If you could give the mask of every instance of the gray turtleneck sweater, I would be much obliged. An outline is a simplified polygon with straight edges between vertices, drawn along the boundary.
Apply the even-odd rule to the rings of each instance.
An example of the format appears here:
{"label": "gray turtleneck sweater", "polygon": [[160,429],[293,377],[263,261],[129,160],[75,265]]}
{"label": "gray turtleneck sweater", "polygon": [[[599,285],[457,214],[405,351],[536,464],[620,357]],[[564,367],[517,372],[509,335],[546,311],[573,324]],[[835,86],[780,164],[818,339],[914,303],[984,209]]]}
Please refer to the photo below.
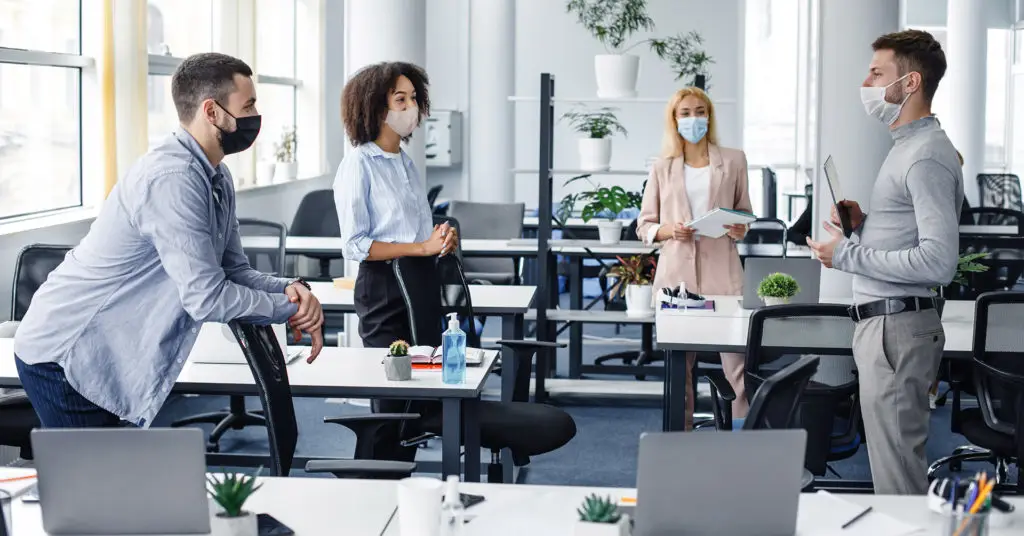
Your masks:
{"label": "gray turtleneck sweater", "polygon": [[860,240],[843,239],[834,250],[833,265],[836,269],[853,274],[853,299],[858,304],[880,299],[913,296],[925,297],[934,295],[931,288],[948,284],[954,278],[959,254],[959,220],[964,194],[963,178],[956,151],[934,116],[929,116],[892,130],[894,144],[880,169],[873,188],[869,206],[870,212],[854,236]]}

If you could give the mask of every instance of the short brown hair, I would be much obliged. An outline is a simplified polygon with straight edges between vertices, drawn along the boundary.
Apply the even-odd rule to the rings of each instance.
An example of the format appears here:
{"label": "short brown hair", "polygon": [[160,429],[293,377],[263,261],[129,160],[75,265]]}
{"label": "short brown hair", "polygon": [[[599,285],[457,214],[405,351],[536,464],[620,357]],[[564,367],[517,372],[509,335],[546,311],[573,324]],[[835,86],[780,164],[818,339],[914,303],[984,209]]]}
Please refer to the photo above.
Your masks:
{"label": "short brown hair", "polygon": [[884,35],[876,39],[872,45],[874,51],[883,50],[893,50],[898,70],[898,75],[902,76],[912,71],[920,73],[922,80],[923,96],[927,102],[931,102],[947,67],[945,55],[940,44],[930,33],[919,30],[905,30]]}
{"label": "short brown hair", "polygon": [[220,53],[200,53],[185,58],[176,68],[171,81],[171,93],[180,122],[186,123],[192,120],[200,104],[207,99],[212,99],[225,107],[227,97],[237,89],[234,80],[234,75],[239,74],[251,78],[253,73],[250,67],[240,59]]}
{"label": "short brown hair", "polygon": [[394,90],[400,76],[406,76],[411,82],[414,88],[421,122],[429,113],[430,105],[428,91],[429,80],[424,70],[414,64],[403,62],[382,62],[362,68],[346,83],[341,95],[341,110],[342,120],[351,143],[356,146],[376,140],[380,134],[382,122],[386,118],[390,93]]}

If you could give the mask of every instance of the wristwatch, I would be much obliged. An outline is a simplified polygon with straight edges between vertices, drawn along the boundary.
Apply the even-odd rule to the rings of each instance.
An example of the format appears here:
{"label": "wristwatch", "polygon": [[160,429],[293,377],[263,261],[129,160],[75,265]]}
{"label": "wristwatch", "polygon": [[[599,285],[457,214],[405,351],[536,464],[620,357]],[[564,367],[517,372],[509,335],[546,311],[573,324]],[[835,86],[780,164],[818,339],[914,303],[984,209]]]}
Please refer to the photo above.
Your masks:
{"label": "wristwatch", "polygon": [[311,286],[307,281],[306,282],[302,277],[296,278],[289,282],[289,286],[292,284],[297,283],[303,286],[308,290],[312,291]]}

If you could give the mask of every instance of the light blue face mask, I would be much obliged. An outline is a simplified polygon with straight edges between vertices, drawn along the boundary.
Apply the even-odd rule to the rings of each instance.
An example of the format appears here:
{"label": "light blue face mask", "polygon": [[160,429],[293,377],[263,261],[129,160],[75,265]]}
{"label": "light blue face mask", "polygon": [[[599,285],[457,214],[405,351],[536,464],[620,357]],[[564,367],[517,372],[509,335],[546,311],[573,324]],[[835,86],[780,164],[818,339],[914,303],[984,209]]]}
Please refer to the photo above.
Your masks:
{"label": "light blue face mask", "polygon": [[677,130],[682,137],[690,143],[695,144],[702,140],[707,133],[708,129],[708,121],[707,117],[701,117],[692,116],[688,117],[677,118]]}

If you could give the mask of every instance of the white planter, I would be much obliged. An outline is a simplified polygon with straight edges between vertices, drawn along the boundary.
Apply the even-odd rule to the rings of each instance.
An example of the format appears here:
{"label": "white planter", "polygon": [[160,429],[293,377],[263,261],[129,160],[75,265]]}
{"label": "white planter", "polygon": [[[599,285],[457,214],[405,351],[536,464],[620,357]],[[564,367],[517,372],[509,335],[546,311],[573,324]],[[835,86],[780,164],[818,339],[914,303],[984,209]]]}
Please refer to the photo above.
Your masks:
{"label": "white planter", "polygon": [[791,297],[763,297],[764,302],[766,306],[770,306],[786,304],[790,303]]}
{"label": "white planter", "polygon": [[580,168],[585,171],[606,171],[610,169],[610,163],[612,147],[612,140],[609,138],[580,138],[578,147],[580,162]]}
{"label": "white planter", "polygon": [[262,161],[257,163],[256,185],[269,185],[273,183],[276,171],[276,163],[273,161]]}
{"label": "white planter", "polygon": [[613,524],[599,523],[593,523],[581,521],[576,521],[574,525],[573,536],[629,536],[630,531],[629,526],[629,520],[628,516],[623,515],[620,519],[618,523]]}
{"label": "white planter", "polygon": [[279,183],[288,182],[297,178],[297,162],[276,162],[275,165],[274,182]]}
{"label": "white planter", "polygon": [[621,238],[623,222],[618,220],[612,221],[602,221],[598,222],[599,240],[601,244],[610,245],[615,245],[619,243]]}
{"label": "white planter", "polygon": [[639,57],[634,55],[609,54],[609,55],[595,55],[595,71],[597,86],[597,97],[602,98],[633,98],[637,97],[636,86],[639,69]]}
{"label": "white planter", "polygon": [[630,284],[626,286],[627,316],[634,317],[650,316],[654,313],[653,306],[653,285],[638,285]]}
{"label": "white planter", "polygon": [[242,516],[236,517],[226,517],[216,514],[211,517],[211,536],[258,536],[258,526],[256,513],[246,512]]}

